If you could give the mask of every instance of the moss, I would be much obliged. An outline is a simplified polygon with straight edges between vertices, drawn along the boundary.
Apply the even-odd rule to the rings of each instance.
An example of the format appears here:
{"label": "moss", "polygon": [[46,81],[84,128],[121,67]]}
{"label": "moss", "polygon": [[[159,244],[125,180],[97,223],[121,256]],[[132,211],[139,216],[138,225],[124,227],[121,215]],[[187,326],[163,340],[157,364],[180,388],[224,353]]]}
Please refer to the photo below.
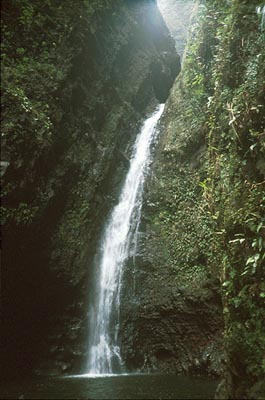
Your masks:
{"label": "moss", "polygon": [[252,386],[264,377],[264,358],[265,350],[264,335],[265,327],[264,288],[265,276],[264,272],[265,256],[264,182],[265,176],[262,160],[265,156],[264,139],[265,119],[264,86],[265,67],[264,34],[256,7],[260,2],[234,1],[209,1],[198,7],[197,15],[193,22],[182,72],[174,86],[166,109],[164,137],[157,167],[155,171],[157,192],[162,193],[156,206],[155,222],[160,226],[162,236],[169,253],[168,263],[174,266],[177,279],[191,287],[194,280],[207,279],[207,276],[219,276],[222,286],[223,308],[225,324],[224,344],[227,357],[226,374],[226,396],[232,398],[249,395]]}
{"label": "moss", "polygon": [[[79,366],[85,354],[88,285],[93,272],[93,260],[102,226],[115,199],[127,168],[127,158],[143,116],[158,103],[152,67],[156,64],[168,91],[176,75],[179,61],[155,2],[130,2],[101,0],[93,1],[84,0],[72,1],[6,0],[2,2],[2,106],[2,154],[5,170],[2,176],[3,235],[4,277],[5,283],[4,308],[6,315],[16,315],[4,333],[8,347],[5,361],[11,369],[12,359],[22,373],[39,358],[45,358],[55,362],[49,350],[59,338],[47,340],[48,332],[63,330],[66,339],[63,357],[67,358],[73,350],[70,334],[71,317],[68,318],[68,308],[76,309],[81,322],[75,345],[80,346]],[[41,340],[46,342],[41,355],[39,349]],[[44,314],[35,311],[46,307]],[[34,345],[28,343],[34,336]],[[54,327],[54,319],[59,326]]]}

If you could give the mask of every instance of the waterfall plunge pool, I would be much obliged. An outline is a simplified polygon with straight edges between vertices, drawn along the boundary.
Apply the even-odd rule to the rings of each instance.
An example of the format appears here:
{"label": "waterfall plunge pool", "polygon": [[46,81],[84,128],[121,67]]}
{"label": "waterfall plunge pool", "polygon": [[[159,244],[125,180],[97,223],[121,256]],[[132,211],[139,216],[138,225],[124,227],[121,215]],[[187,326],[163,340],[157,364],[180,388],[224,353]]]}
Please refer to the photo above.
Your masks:
{"label": "waterfall plunge pool", "polygon": [[[151,374],[113,374],[113,359],[118,359],[120,366],[119,370],[122,370],[122,362],[119,352],[119,343],[118,339],[119,325],[120,291],[122,276],[122,267],[135,245],[141,213],[143,188],[150,161],[150,147],[155,139],[157,131],[156,126],[163,112],[164,104],[161,104],[152,115],[146,119],[137,138],[130,162],[130,166],[118,203],[113,209],[109,223],[107,224],[102,247],[101,262],[99,266],[99,282],[98,293],[92,308],[90,332],[91,337],[90,341],[88,367],[89,374],[58,377],[40,377],[31,380],[4,382],[0,387],[0,399],[7,399],[213,399],[217,384],[216,381],[183,377],[173,375]],[[114,321],[114,333],[110,328]]]}
{"label": "waterfall plunge pool", "polygon": [[34,380],[19,382],[13,382],[1,384],[0,395],[0,399],[105,399],[213,399],[218,382],[214,380],[184,377],[173,375],[149,374],[125,374],[123,375],[97,375],[91,376],[87,375],[67,376],[59,378],[51,377],[39,378]]}

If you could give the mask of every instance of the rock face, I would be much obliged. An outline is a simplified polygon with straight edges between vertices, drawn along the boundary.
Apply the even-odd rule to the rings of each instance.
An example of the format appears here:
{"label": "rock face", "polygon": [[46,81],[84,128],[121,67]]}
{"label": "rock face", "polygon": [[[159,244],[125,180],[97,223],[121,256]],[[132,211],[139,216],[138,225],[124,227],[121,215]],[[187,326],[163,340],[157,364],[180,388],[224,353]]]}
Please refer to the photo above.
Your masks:
{"label": "rock face", "polygon": [[[25,10],[24,3],[14,5],[7,1],[3,5],[3,18],[6,32],[11,32],[4,37],[5,58],[3,87],[5,91],[5,105],[15,104],[4,109],[4,134],[10,129],[9,120],[15,121],[13,127],[19,136],[19,125],[23,131],[15,143],[5,136],[3,149],[8,166],[3,176],[4,197],[3,264],[2,272],[4,321],[3,336],[5,372],[12,374],[14,369],[20,374],[27,373],[42,362],[39,372],[63,373],[73,371],[79,372],[86,361],[88,303],[92,290],[93,258],[101,229],[110,208],[114,202],[127,167],[130,148],[144,115],[158,103],[165,101],[173,81],[180,69],[179,57],[175,53],[174,44],[154,1],[102,1],[95,5],[72,7],[72,2],[65,1],[62,7],[57,8],[49,2],[34,2],[30,11]],[[36,64],[43,59],[47,60],[37,68],[61,69],[61,76],[50,75],[48,86],[46,74],[31,77],[33,84],[28,80],[32,61]],[[44,138],[35,135],[29,130],[35,128],[34,115],[45,120],[50,130],[48,144],[44,146]],[[12,73],[14,52],[22,66],[16,81],[17,89],[9,86],[8,74]],[[46,24],[51,25],[46,37],[37,50],[30,42],[34,30],[47,32]],[[46,102],[39,114],[37,106],[44,98]],[[34,93],[34,85],[42,87],[38,93]],[[25,15],[33,21],[26,25]],[[17,43],[9,38],[16,34]],[[20,59],[21,54],[29,56]],[[14,108],[18,114],[12,115]]]}
{"label": "rock face", "polygon": [[[177,274],[168,264],[160,264],[162,257],[155,252],[156,260],[146,258],[140,267],[135,269],[136,278],[134,283],[137,290],[133,293],[129,292],[130,297],[124,296],[128,304],[122,315],[122,350],[127,367],[132,371],[173,373],[200,376],[218,377],[221,371],[222,353],[222,343],[221,339],[222,327],[222,321],[220,317],[221,303],[217,284],[207,279],[202,282],[183,288],[176,278]],[[129,300],[134,296],[138,299],[133,302]],[[150,235],[145,239],[150,241]],[[156,249],[160,245],[156,242]]]}
{"label": "rock face", "polygon": [[264,78],[265,74],[264,19],[260,2],[210,0],[198,6],[181,73],[171,91],[166,106],[161,129],[162,136],[153,166],[151,178],[147,183],[139,250],[136,258],[127,265],[124,289],[123,325],[121,338],[124,356],[129,365],[144,370],[172,370],[199,374],[203,372],[212,375],[220,373],[222,352],[224,356],[222,379],[215,396],[221,399],[264,398],[265,310],[264,304],[265,280],[264,270],[265,250],[264,204],[265,170],[264,166],[265,152],[264,132],[265,124]]}
{"label": "rock face", "polygon": [[170,102],[177,93],[172,90],[161,128],[162,138],[153,166],[151,175],[147,184],[136,257],[128,263],[125,274],[121,317],[122,325],[121,330],[122,352],[127,366],[133,370],[150,371],[159,371],[200,376],[218,377],[221,373],[223,355],[222,338],[223,326],[221,292],[218,279],[210,267],[208,246],[212,241],[210,230],[210,222],[207,216],[203,219],[203,206],[196,187],[197,169],[203,162],[203,148],[199,151],[195,149],[190,162],[182,163],[168,154],[164,147],[169,143],[172,132],[169,125]]}
{"label": "rock face", "polygon": [[[158,102],[165,101],[172,83],[180,68],[172,40],[154,1],[77,1],[52,2],[48,0],[18,1],[3,0],[3,66],[2,83],[3,91],[2,158],[3,208],[2,301],[3,311],[1,364],[6,375],[27,374],[36,368],[39,373],[72,373],[84,371],[87,355],[87,314],[89,299],[93,294],[94,257],[104,222],[116,199],[127,169],[130,150],[143,118]],[[192,30],[181,73],[170,92],[161,126],[161,139],[155,153],[151,176],[147,180],[137,254],[126,264],[123,285],[120,335],[122,356],[129,370],[174,372],[198,375],[219,376],[224,355],[223,379],[217,391],[217,398],[248,398],[264,397],[265,307],[264,252],[265,248],[264,207],[265,152],[264,139],[264,78],[265,74],[264,19],[259,1],[209,0],[197,7],[198,15]]]}
{"label": "rock face", "polygon": [[[180,99],[183,95],[179,89],[180,82],[176,82],[171,93],[165,111],[162,123],[159,143],[152,167],[152,172],[146,186],[144,206],[136,257],[128,262],[124,277],[121,323],[121,331],[122,353],[127,367],[132,370],[155,371],[215,377],[220,375],[223,355],[222,342],[223,321],[221,296],[217,272],[210,269],[210,246],[213,244],[212,224],[205,211],[206,205],[199,193],[199,177],[203,172],[206,147],[202,138],[197,139],[196,135],[192,136],[192,147],[186,148],[186,141],[191,135],[192,127],[184,126],[179,123],[180,114],[186,114]],[[164,13],[164,17],[171,28],[171,33],[184,43],[188,22],[187,9],[191,8],[192,2],[183,5],[181,1],[161,2],[157,2]],[[185,77],[185,60],[184,71],[179,78],[183,85]],[[181,30],[182,35],[177,31],[177,27]]]}
{"label": "rock face", "polygon": [[184,53],[187,36],[189,27],[189,23],[192,12],[192,9],[194,5],[194,0],[157,0],[157,4],[170,31],[170,32],[176,43],[176,48],[178,53],[182,58]]}

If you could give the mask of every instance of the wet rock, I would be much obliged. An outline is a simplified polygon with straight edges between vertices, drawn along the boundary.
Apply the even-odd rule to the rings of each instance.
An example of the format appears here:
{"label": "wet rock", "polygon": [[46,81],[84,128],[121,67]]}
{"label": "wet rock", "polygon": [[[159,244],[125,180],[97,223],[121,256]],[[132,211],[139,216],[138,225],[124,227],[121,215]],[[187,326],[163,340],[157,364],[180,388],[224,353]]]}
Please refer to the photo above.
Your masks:
{"label": "wet rock", "polygon": [[[125,270],[122,298],[121,329],[121,345],[123,359],[131,370],[140,369],[144,371],[159,371],[200,376],[218,377],[221,373],[223,352],[222,343],[222,336],[223,324],[220,288],[216,278],[206,273],[201,277],[203,269],[195,269],[191,277],[189,269],[183,271],[174,266],[166,249],[168,245],[154,221],[159,213],[159,207],[150,209],[148,202],[154,203],[157,188],[154,183],[146,195],[146,201],[147,207],[143,206],[143,218],[144,222],[141,226],[141,233],[138,244],[138,251],[134,266],[134,276],[135,286],[131,286],[132,280],[132,267],[128,264]],[[207,263],[198,250],[194,258],[200,257],[200,264]],[[144,353],[144,360],[137,357],[140,352]],[[160,176],[156,172],[156,178]]]}
{"label": "wet rock", "polygon": [[60,369],[63,372],[61,373],[66,373],[71,371],[72,367],[72,363],[70,362],[61,362],[63,363],[59,363],[58,365]]}
{"label": "wet rock", "polygon": [[[34,158],[34,166],[26,174],[27,157],[32,161],[32,154],[28,154],[16,164],[10,164],[4,174],[5,186],[17,176],[19,191],[14,191],[17,204],[27,199],[29,206],[36,207],[36,212],[26,226],[14,221],[4,226],[4,266],[3,273],[6,284],[4,300],[5,319],[4,334],[6,371],[12,374],[14,367],[22,374],[38,366],[38,371],[58,373],[76,369],[80,371],[85,365],[88,330],[88,299],[93,295],[95,256],[102,229],[110,209],[116,200],[127,169],[127,159],[144,116],[155,108],[158,102],[166,99],[170,88],[179,70],[179,60],[172,41],[155,2],[119,2],[111,9],[103,9],[95,14],[96,34],[89,34],[91,27],[85,18],[78,26],[72,19],[72,14],[65,17],[69,19],[69,27],[74,26],[66,47],[61,46],[55,56],[68,64],[67,74],[47,101],[52,111],[51,118],[56,138],[40,161]],[[14,207],[12,197],[5,199],[5,205]],[[19,169],[24,168],[23,178]],[[134,364],[142,365],[142,359]]]}

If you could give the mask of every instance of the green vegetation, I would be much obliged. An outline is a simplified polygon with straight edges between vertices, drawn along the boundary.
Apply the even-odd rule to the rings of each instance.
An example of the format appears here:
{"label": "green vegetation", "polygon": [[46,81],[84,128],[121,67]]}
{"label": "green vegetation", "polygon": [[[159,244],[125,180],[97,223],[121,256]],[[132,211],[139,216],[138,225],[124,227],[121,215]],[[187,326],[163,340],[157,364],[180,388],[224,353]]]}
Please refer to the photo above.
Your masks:
{"label": "green vegetation", "polygon": [[[223,290],[225,325],[225,344],[228,357],[228,366],[231,370],[232,379],[235,387],[239,386],[232,394],[239,397],[265,375],[265,336],[265,310],[264,306],[265,288],[265,190],[265,105],[264,98],[265,54],[264,50],[265,36],[260,27],[254,4],[234,1],[230,8],[226,9],[223,21],[225,28],[219,25],[216,35],[221,44],[217,47],[214,59],[215,63],[212,80],[216,86],[208,109],[209,117],[209,176],[213,201],[213,213],[217,221],[216,233],[220,234],[220,247],[223,251],[221,280]],[[239,379],[243,380],[240,388]]]}
{"label": "green vegetation", "polygon": [[[69,0],[59,1],[41,0],[2,0],[2,41],[1,45],[2,55],[1,81],[2,85],[2,159],[7,160],[12,166],[12,178],[4,188],[3,194],[7,201],[8,207],[2,209],[4,221],[12,219],[18,223],[25,222],[31,222],[32,210],[31,202],[35,196],[34,188],[43,172],[47,173],[47,163],[54,162],[54,158],[59,156],[63,148],[69,146],[69,137],[60,133],[64,105],[61,96],[65,83],[72,71],[75,58],[82,47],[85,40],[85,35],[94,35],[97,29],[102,12],[108,10],[111,2],[107,0],[98,1],[78,0],[73,8],[73,2]],[[64,91],[64,95],[70,95]]]}
{"label": "green vegetation", "polygon": [[[157,172],[162,195],[158,206],[162,234],[169,249],[171,265],[175,266],[178,283],[184,273],[185,279],[198,274],[197,265],[208,274],[219,276],[221,281],[225,327],[224,343],[226,352],[226,392],[220,395],[235,398],[251,395],[251,387],[264,378],[265,370],[265,221],[265,80],[265,34],[257,8],[261,3],[235,0],[224,1],[208,1],[198,7],[197,15],[193,24],[182,73],[175,85],[168,104],[166,119],[166,135],[163,159]],[[196,262],[195,255],[199,257],[200,262]]]}
{"label": "green vegetation", "polygon": [[[146,219],[162,249],[159,261],[162,266],[173,267],[178,287],[203,293],[204,282],[220,282],[225,326],[224,339],[226,358],[224,389],[218,394],[222,397],[235,398],[255,396],[254,386],[264,380],[265,368],[265,83],[265,32],[260,0],[207,0],[198,5],[192,25],[182,72],[171,92],[164,119],[165,133],[146,207]],[[118,142],[131,123],[139,119],[137,105],[142,111],[153,96],[149,85],[150,67],[158,53],[146,54],[140,48],[135,56],[128,57],[128,47],[131,27],[124,27],[124,19],[134,14],[122,13],[118,17],[110,0],[76,0],[73,8],[73,0],[3,0],[2,8],[2,159],[11,165],[4,176],[2,217],[10,238],[22,238],[18,228],[33,227],[29,241],[36,243],[34,223],[45,227],[42,239],[51,255],[51,266],[60,269],[70,281],[81,280],[87,273],[88,238],[93,241],[91,223],[96,224],[104,207],[103,194]],[[105,14],[108,10],[119,28],[114,32],[108,27],[97,44],[94,40]],[[96,61],[104,54],[105,60],[102,69]],[[9,279],[12,283],[17,273],[12,271]],[[24,245],[30,247],[25,239],[21,246],[24,255]],[[47,214],[49,227],[42,223]],[[34,253],[32,265],[39,259]],[[41,262],[47,267],[48,263],[45,257]],[[16,261],[20,266],[19,251]],[[24,265],[30,265],[25,256]]]}
{"label": "green vegetation", "polygon": [[[2,161],[1,165],[3,244],[3,308],[6,322],[3,335],[7,343],[3,364],[8,366],[7,375],[13,371],[15,363],[18,372],[27,374],[39,364],[45,370],[64,373],[66,364],[79,370],[86,357],[88,284],[92,279],[95,254],[103,224],[116,197],[127,167],[127,157],[143,116],[157,106],[157,95],[166,96],[179,70],[179,63],[167,30],[154,2],[126,2],[118,0],[2,0],[2,6]],[[81,320],[73,340],[72,318]],[[70,315],[69,309],[76,311]]]}

